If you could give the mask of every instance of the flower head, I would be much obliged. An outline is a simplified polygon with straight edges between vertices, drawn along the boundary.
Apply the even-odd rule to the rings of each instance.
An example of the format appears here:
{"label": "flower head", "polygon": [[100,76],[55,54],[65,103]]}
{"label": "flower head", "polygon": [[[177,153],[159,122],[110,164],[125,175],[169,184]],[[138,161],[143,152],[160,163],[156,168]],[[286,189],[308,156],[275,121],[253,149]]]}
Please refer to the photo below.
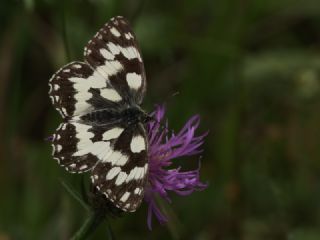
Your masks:
{"label": "flower head", "polygon": [[148,216],[147,220],[149,229],[151,229],[152,219],[153,213],[161,224],[167,222],[166,216],[161,212],[156,203],[155,198],[157,195],[169,202],[171,201],[167,192],[172,191],[179,195],[184,196],[188,195],[197,190],[204,190],[208,185],[200,182],[199,175],[199,168],[191,171],[181,171],[181,167],[175,168],[170,168],[173,159],[185,156],[189,156],[198,154],[202,151],[198,148],[203,144],[203,140],[206,134],[199,136],[195,136],[195,131],[199,125],[200,119],[198,115],[191,117],[177,135],[172,133],[169,137],[168,130],[162,131],[160,123],[164,116],[165,110],[164,106],[158,106],[153,114],[155,120],[149,122],[147,127],[149,142],[149,168],[148,183],[145,192],[145,200],[148,204]]}

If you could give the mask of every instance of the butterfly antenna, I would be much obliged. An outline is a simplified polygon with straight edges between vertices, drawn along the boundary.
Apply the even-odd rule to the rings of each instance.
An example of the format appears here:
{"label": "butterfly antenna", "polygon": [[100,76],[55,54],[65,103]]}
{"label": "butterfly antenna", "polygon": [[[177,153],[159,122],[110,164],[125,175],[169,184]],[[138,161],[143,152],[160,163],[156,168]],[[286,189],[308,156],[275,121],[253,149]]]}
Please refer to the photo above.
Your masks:
{"label": "butterfly antenna", "polygon": [[169,101],[170,100],[174,99],[172,98],[178,95],[179,94],[181,93],[178,91],[177,91],[175,92],[174,93],[170,95],[165,98],[164,102],[166,105]]}
{"label": "butterfly antenna", "polygon": [[[161,128],[161,130],[164,129],[169,133],[170,132],[166,125],[163,124],[157,120],[154,116],[148,115],[149,119],[147,120],[152,120],[156,122]],[[166,97],[164,101],[164,104],[167,104],[171,99],[181,93],[178,91],[177,91],[172,94]]]}

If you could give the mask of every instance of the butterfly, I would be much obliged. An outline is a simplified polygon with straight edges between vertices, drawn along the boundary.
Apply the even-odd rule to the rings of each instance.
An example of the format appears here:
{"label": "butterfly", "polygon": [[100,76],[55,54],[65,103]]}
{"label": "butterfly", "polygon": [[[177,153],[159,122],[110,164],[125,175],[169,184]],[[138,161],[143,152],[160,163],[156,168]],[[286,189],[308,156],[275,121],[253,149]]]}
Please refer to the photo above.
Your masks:
{"label": "butterfly", "polygon": [[140,107],[146,91],[146,79],[144,66],[135,36],[127,20],[120,15],[109,20],[94,36],[87,44],[84,49],[84,62],[78,61],[69,63],[56,72],[49,81],[49,95],[53,105],[62,117],[63,121],[52,136],[53,158],[69,172],[76,173],[91,172],[92,185],[103,194],[118,208],[127,212],[133,212],[139,207],[143,199],[148,171],[148,142],[145,124],[151,117]]}

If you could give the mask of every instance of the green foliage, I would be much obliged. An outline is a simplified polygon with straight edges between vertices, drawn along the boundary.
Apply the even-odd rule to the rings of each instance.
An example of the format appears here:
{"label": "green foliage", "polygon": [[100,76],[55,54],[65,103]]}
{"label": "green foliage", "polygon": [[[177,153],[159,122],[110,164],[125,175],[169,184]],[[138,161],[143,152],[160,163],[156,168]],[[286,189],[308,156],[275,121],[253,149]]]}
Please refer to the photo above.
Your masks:
{"label": "green foliage", "polygon": [[[43,140],[52,133],[61,120],[50,104],[48,96],[48,80],[55,71],[68,61],[81,59],[84,46],[90,37],[110,18],[116,15],[123,15],[130,20],[138,37],[145,62],[148,80],[148,90],[145,102],[145,109],[152,111],[154,105],[167,100],[170,128],[177,129],[190,115],[198,113],[202,116],[202,130],[210,130],[201,159],[202,179],[210,184],[208,189],[185,198],[174,197],[171,206],[164,206],[171,220],[167,226],[154,225],[154,230],[150,233],[146,226],[146,205],[134,214],[128,214],[121,218],[112,220],[111,224],[118,239],[231,239],[262,240],[275,239],[306,240],[320,239],[320,144],[320,60],[319,44],[320,2],[316,0],[227,1],[223,0],[207,1],[144,1],[88,0],[80,1],[26,0],[22,1],[5,1],[1,3],[0,14],[1,29],[0,34],[0,185],[1,189],[0,208],[0,239],[68,239],[85,221],[88,212],[60,185],[60,179],[64,179],[76,186],[80,185],[81,177],[67,174],[52,160],[50,145]],[[107,228],[102,224],[92,239],[107,239]],[[197,159],[183,159],[184,168],[194,168],[197,164]],[[179,96],[170,98],[178,90]]]}

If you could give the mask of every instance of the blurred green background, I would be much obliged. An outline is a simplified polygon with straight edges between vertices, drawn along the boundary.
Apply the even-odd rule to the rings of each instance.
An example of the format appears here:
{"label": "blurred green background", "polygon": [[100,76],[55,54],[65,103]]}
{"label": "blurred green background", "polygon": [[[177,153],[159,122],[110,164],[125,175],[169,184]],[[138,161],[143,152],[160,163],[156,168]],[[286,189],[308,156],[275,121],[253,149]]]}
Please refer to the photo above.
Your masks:
{"label": "blurred green background", "polygon": [[[170,217],[169,224],[162,226],[155,222],[153,232],[148,230],[146,224],[146,205],[142,206],[137,212],[111,221],[117,239],[137,239],[258,240],[263,239],[320,240],[320,127],[320,0],[216,0],[210,1],[172,0],[152,1],[82,0],[63,1],[45,0],[3,0],[0,7],[0,188],[0,240],[23,239],[68,239],[85,221],[87,214],[80,204],[72,198],[59,182],[61,178],[78,187],[81,178],[66,173],[51,157],[51,146],[43,139],[52,133],[61,120],[49,101],[48,94],[48,80],[55,71],[70,60],[82,60],[83,47],[99,28],[113,16],[123,15],[131,22],[141,47],[148,79],[148,89],[144,106],[145,110],[152,111],[155,104],[167,101],[170,128],[178,130],[191,115],[199,113],[203,119],[199,133],[209,130],[201,160],[201,179],[210,183],[207,190],[195,193],[189,197],[172,196],[173,202],[167,207]],[[198,156],[180,161],[185,170],[198,167]],[[102,224],[91,239],[106,239],[106,225]],[[169,97],[177,91],[181,92],[178,96]]]}

